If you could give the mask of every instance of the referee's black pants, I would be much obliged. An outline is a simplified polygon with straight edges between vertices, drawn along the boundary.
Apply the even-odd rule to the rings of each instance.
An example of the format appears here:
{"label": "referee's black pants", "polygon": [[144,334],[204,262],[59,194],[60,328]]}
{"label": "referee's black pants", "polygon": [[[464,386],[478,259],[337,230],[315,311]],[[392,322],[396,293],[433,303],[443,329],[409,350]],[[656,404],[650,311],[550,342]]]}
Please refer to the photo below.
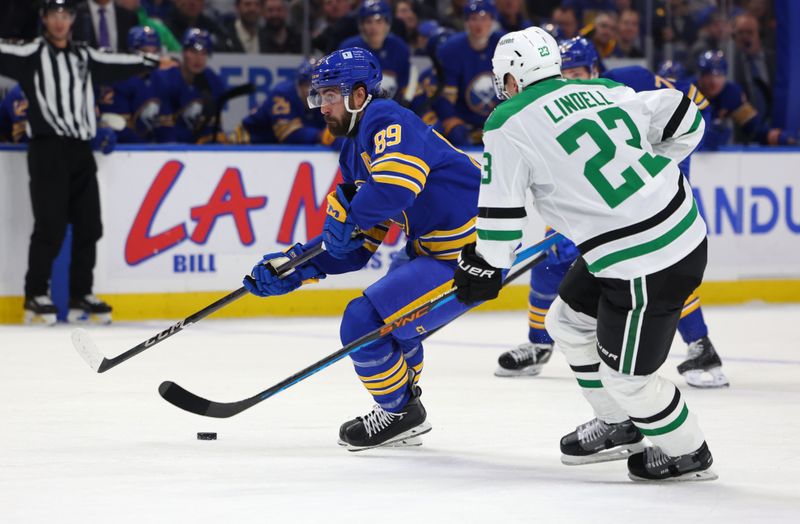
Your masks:
{"label": "referee's black pants", "polygon": [[50,137],[32,139],[28,148],[28,165],[30,177],[30,193],[34,218],[34,226],[29,249],[28,269],[25,280],[25,297],[47,294],[53,262],[61,248],[66,232],[67,224],[71,223],[73,234],[69,277],[70,297],[77,298],[92,292],[94,266],[96,259],[96,242],[102,237],[102,228],[98,187],[96,175],[97,168],[89,142],[70,138]]}

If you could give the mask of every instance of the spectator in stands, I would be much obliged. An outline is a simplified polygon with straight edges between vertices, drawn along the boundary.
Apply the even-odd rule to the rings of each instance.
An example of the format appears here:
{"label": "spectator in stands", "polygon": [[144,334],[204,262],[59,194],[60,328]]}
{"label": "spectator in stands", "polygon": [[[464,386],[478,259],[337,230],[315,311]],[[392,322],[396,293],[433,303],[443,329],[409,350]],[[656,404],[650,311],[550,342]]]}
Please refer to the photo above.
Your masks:
{"label": "spectator in stands", "polygon": [[146,10],[148,16],[164,21],[168,18],[173,7],[171,0],[142,0],[142,5]]}
{"label": "spectator in stands", "polygon": [[8,39],[31,40],[36,37],[38,33],[39,15],[38,3],[27,0],[4,0],[0,5],[0,39]]}
{"label": "spectator in stands", "polygon": [[763,117],[768,119],[772,112],[772,88],[775,76],[775,57],[773,52],[764,48],[761,41],[758,20],[751,13],[744,13],[735,17],[733,23],[733,37],[735,45],[734,60],[735,82],[742,87],[745,94],[750,102]]}
{"label": "spectator in stands", "polygon": [[632,9],[625,9],[620,14],[616,48],[614,52],[614,56],[629,58],[640,58],[644,57],[644,53],[641,48],[639,35],[640,23],[640,16],[638,12]]}
{"label": "spectator in stands", "polygon": [[206,6],[207,12],[214,15],[220,23],[227,25],[227,23],[235,19],[238,15],[237,0],[206,0]]}
{"label": "spectator in stands", "polygon": [[443,10],[439,9],[441,14],[440,19],[443,25],[449,27],[455,31],[460,32],[465,30],[463,13],[467,0],[450,0],[449,4]]}
{"label": "spectator in stands", "polygon": [[152,28],[158,35],[162,46],[169,52],[178,52],[182,49],[180,43],[165,24],[159,18],[154,18],[149,16],[141,0],[116,0],[119,5],[136,13],[138,20],[138,25]]}
{"label": "spectator in stands", "polygon": [[775,46],[775,29],[776,23],[771,11],[773,2],[769,2],[766,0],[748,0],[745,5],[745,9],[747,13],[755,17],[758,22],[761,41],[766,48],[774,50]]}
{"label": "spectator in stands", "polygon": [[526,3],[528,15],[530,16],[536,25],[540,24],[542,21],[551,19],[554,9],[561,7],[561,0],[527,0]]}
{"label": "spectator in stands", "polygon": [[611,11],[595,13],[594,22],[585,27],[581,32],[592,42],[601,58],[607,58],[613,54],[617,46],[617,28],[618,18],[615,12]]}
{"label": "spectator in stands", "polygon": [[204,14],[205,4],[205,0],[174,0],[174,6],[165,22],[172,32],[176,35],[185,35],[188,29],[193,28],[201,29],[207,32],[210,36],[213,46],[213,50],[219,52],[229,52],[233,47],[233,43],[231,37],[223,27],[214,20]]}
{"label": "spectator in stands", "polygon": [[391,20],[391,9],[385,0],[365,0],[358,12],[360,35],[345,39],[338,48],[361,47],[367,49],[377,57],[381,66],[383,76],[381,87],[389,98],[393,98],[402,103],[406,98],[406,90],[409,81],[410,67],[410,50],[403,40],[390,32]]}
{"label": "spectator in stands", "polygon": [[436,111],[440,119],[447,138],[456,145],[482,144],[482,127],[491,112],[499,102],[495,93],[491,59],[495,48],[503,33],[499,31],[493,32],[497,12],[492,0],[469,0],[464,8],[465,32],[458,33],[439,46],[438,57],[442,65],[442,91],[436,106]]}
{"label": "spectator in stands", "polygon": [[671,53],[667,55],[673,59],[682,61],[688,58],[690,45],[697,40],[698,29],[690,10],[687,0],[667,0],[664,8],[656,9],[653,24],[654,39],[656,48],[660,50],[666,46],[670,46]]}
{"label": "spectator in stands", "polygon": [[266,31],[261,27],[262,13],[264,5],[264,0],[235,0],[235,16],[224,23],[225,29],[231,38],[232,46],[230,52],[256,54],[265,52]]}
{"label": "spectator in stands", "polygon": [[709,50],[722,49],[723,43],[728,37],[730,33],[730,25],[726,16],[715,8],[711,8],[704,11],[698,19],[699,30],[697,39],[690,48],[687,62],[688,68],[691,72],[695,72],[696,65],[698,60],[702,54]]}
{"label": "spectator in stands", "polygon": [[319,50],[325,54],[328,54],[337,49],[342,41],[358,33],[358,26],[355,14],[352,10],[350,0],[323,0],[323,9],[325,22],[322,30],[312,38],[312,44],[314,48]]}
{"label": "spectator in stands", "polygon": [[563,0],[561,5],[565,8],[573,8],[580,26],[587,26],[593,23],[598,15],[605,12],[616,12],[617,7],[614,0]]}
{"label": "spectator in stands", "polygon": [[215,131],[221,127],[217,120],[218,102],[224,91],[223,82],[215,72],[206,66],[214,45],[208,31],[197,28],[188,28],[182,39],[183,50],[181,66],[154,72],[151,77],[154,92],[159,96],[160,110],[159,120],[154,134],[158,142],[199,143],[207,143],[218,140]]}
{"label": "spectator in stands", "polygon": [[16,84],[6,95],[0,103],[0,142],[24,143],[28,141],[26,130],[28,122],[28,102],[19,84]]}
{"label": "spectator in stands", "polygon": [[71,37],[75,40],[88,42],[92,47],[109,49],[122,52],[127,50],[127,36],[130,29],[138,24],[138,18],[135,13],[116,4],[110,0],[89,0],[85,3],[78,4]]}
{"label": "spectator in stands", "polygon": [[287,0],[264,0],[264,6],[263,15],[265,24],[266,36],[265,46],[262,52],[269,53],[285,53],[298,54],[302,53],[302,35],[289,25],[289,10]]}
{"label": "spectator in stands", "polygon": [[404,27],[405,41],[408,46],[414,50],[416,55],[418,48],[417,42],[418,34],[418,28],[420,21],[417,4],[412,0],[396,0],[394,4],[394,17],[402,23]]}
{"label": "spectator in stands", "polygon": [[554,37],[559,41],[571,39],[578,35],[579,29],[578,19],[575,10],[572,8],[557,7],[559,8],[554,9],[552,15],[552,23],[555,25],[556,29]]}
{"label": "spectator in stands", "polygon": [[498,13],[498,21],[502,29],[507,32],[518,31],[524,29],[533,25],[531,21],[527,16],[525,12],[525,8],[522,0],[496,0],[496,5]]}

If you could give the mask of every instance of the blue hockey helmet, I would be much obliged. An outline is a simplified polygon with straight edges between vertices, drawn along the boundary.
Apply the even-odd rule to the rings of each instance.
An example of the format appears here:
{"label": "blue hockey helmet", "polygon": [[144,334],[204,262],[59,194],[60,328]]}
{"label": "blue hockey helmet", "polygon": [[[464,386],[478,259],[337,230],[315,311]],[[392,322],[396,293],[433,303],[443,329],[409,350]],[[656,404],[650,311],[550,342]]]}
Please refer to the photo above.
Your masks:
{"label": "blue hockey helmet", "polygon": [[196,51],[205,51],[211,57],[213,45],[209,32],[199,28],[190,28],[185,31],[181,42],[183,50],[192,49]]}
{"label": "blue hockey helmet", "polygon": [[670,60],[665,60],[660,66],[657,72],[657,75],[665,78],[677,80],[684,78],[687,76],[685,67],[681,63]]}
{"label": "blue hockey helmet", "polygon": [[304,59],[297,69],[295,73],[295,79],[298,84],[310,83],[315,63],[314,59]]}
{"label": "blue hockey helmet", "polygon": [[596,68],[600,68],[599,56],[593,43],[583,37],[579,36],[563,42],[560,47],[562,62],[561,69],[563,70],[581,67],[587,67],[591,73]]}
{"label": "blue hockey helmet", "polygon": [[358,14],[358,20],[362,21],[369,18],[376,17],[382,17],[386,19],[387,23],[391,24],[392,20],[391,8],[385,0],[365,0],[359,9]]}
{"label": "blue hockey helmet", "polygon": [[[320,60],[315,66],[311,76],[312,92],[310,98],[316,98],[321,89],[327,87],[338,87],[343,97],[347,97],[358,84],[364,84],[368,95],[379,95],[382,77],[381,67],[376,57],[364,48],[352,47],[335,51]],[[315,100],[309,100],[310,107],[317,107],[321,105]]]}
{"label": "blue hockey helmet", "polygon": [[146,47],[154,47],[160,50],[161,46],[160,38],[157,32],[152,28],[148,26],[134,26],[129,31],[127,37],[127,43],[129,50],[140,50]]}
{"label": "blue hockey helmet", "polygon": [[439,27],[435,33],[428,37],[428,41],[425,48],[426,53],[432,60],[437,61],[437,52],[439,47],[451,37],[455,34],[453,30],[443,27]]}
{"label": "blue hockey helmet", "polygon": [[728,69],[728,65],[726,60],[722,51],[713,51],[709,50],[702,54],[698,59],[697,64],[697,68],[700,74],[727,75]]}
{"label": "blue hockey helmet", "polygon": [[468,19],[471,15],[480,13],[482,12],[488,14],[496,19],[498,15],[494,0],[467,0],[464,6],[464,18]]}

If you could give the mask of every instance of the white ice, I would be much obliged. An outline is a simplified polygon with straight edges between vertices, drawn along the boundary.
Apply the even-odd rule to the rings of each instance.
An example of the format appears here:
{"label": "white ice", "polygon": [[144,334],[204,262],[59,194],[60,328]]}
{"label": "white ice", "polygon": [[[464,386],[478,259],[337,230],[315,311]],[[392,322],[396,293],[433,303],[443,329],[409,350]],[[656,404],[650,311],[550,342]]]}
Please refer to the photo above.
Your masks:
{"label": "white ice", "polygon": [[[105,374],[94,374],[71,347],[69,326],[42,327],[0,326],[0,523],[152,523],[343,522],[351,523],[470,522],[647,522],[800,522],[800,354],[798,347],[800,305],[752,305],[705,308],[712,339],[721,355],[732,387],[722,390],[696,390],[684,385],[675,368],[686,352],[679,339],[661,372],[679,385],[705,431],[720,480],[700,483],[642,484],[629,481],[624,461],[570,468],[559,463],[558,439],[592,416],[561,354],[557,354],[536,379],[502,379],[493,377],[497,354],[526,339],[526,314],[472,314],[457,321],[427,342],[423,400],[434,428],[421,448],[348,452],[336,445],[339,423],[369,410],[373,404],[345,360],[231,419],[211,419],[185,413],[162,400],[156,392],[161,380],[170,379],[209,399],[231,401],[253,395],[339,348],[337,320],[332,318],[270,319],[239,321],[205,320]],[[125,351],[173,322],[165,321],[89,328],[107,357]],[[218,441],[197,441],[196,432],[217,431]]]}

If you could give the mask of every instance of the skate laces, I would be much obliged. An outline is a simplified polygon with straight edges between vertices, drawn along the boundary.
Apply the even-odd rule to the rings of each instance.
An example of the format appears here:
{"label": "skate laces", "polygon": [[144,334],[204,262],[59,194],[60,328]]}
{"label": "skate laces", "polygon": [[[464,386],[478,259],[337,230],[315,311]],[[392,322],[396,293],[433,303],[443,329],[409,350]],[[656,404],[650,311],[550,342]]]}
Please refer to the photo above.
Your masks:
{"label": "skate laces", "polygon": [[608,424],[596,418],[586,423],[578,426],[577,431],[578,439],[580,443],[583,443],[596,440],[606,432],[608,428]]}
{"label": "skate laces", "polygon": [[39,305],[46,306],[50,306],[54,305],[54,304],[51,299],[48,295],[40,295],[42,296],[37,296],[33,297],[33,302]]}
{"label": "skate laces", "polygon": [[536,360],[534,350],[524,345],[511,350],[509,354],[516,364],[520,364],[529,361],[535,363]]}
{"label": "skate laces", "polygon": [[659,447],[655,446],[653,447],[649,447],[644,449],[646,468],[651,469],[658,468],[666,465],[671,462],[672,458],[666,454]]}
{"label": "skate laces", "polygon": [[698,357],[705,352],[705,346],[702,338],[692,342],[688,346],[688,352],[687,359],[693,359]]}
{"label": "skate laces", "polygon": [[371,437],[386,428],[391,424],[395,417],[400,417],[403,413],[392,413],[385,411],[380,405],[375,404],[372,411],[362,418],[368,437]]}

